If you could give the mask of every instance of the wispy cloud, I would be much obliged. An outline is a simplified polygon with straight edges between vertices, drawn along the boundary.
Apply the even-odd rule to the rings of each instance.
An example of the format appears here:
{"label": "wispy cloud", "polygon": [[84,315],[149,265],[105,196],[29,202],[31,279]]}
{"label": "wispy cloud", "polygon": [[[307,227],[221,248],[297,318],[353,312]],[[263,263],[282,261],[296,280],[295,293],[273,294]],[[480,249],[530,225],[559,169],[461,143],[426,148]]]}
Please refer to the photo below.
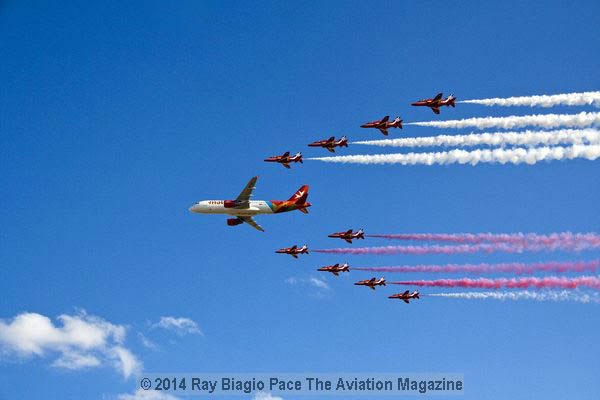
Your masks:
{"label": "wispy cloud", "polygon": [[84,310],[74,315],[60,315],[57,319],[62,326],[55,325],[50,318],[40,314],[24,312],[16,316],[10,321],[0,320],[0,347],[4,353],[10,354],[25,358],[34,357],[54,357],[51,366],[75,370],[110,365],[123,374],[125,378],[137,373],[141,370],[142,365],[129,349],[124,347],[126,332],[125,326],[111,323],[97,316],[88,315]]}
{"label": "wispy cloud", "polygon": [[320,278],[314,277],[310,276],[312,277],[306,278],[290,277],[285,280],[286,283],[293,285],[306,285],[311,286],[315,288],[325,290],[329,290],[330,288],[326,281]]}
{"label": "wispy cloud", "polygon": [[117,400],[176,400],[180,398],[159,391],[153,390],[148,390],[138,389],[132,394],[121,394],[117,396]]}
{"label": "wispy cloud", "polygon": [[331,289],[326,280],[322,278],[313,276],[307,277],[290,277],[285,280],[286,283],[296,286],[303,291],[309,291],[309,296],[320,299],[327,297],[331,294]]}
{"label": "wispy cloud", "polygon": [[138,333],[138,337],[143,346],[149,349],[155,350],[158,349],[158,345],[154,342],[146,337],[143,333],[139,332]]}
{"label": "wispy cloud", "polygon": [[318,288],[327,290],[330,289],[330,288],[327,283],[323,280],[315,277],[310,277],[309,280],[310,284]]}
{"label": "wispy cloud", "polygon": [[253,400],[283,400],[283,398],[278,396],[275,396],[270,393],[266,392],[257,392],[253,398]]}
{"label": "wispy cloud", "polygon": [[204,336],[197,323],[191,319],[183,317],[162,316],[158,322],[152,325],[153,328],[161,328],[170,331],[174,332],[181,336],[188,334],[194,334]]}

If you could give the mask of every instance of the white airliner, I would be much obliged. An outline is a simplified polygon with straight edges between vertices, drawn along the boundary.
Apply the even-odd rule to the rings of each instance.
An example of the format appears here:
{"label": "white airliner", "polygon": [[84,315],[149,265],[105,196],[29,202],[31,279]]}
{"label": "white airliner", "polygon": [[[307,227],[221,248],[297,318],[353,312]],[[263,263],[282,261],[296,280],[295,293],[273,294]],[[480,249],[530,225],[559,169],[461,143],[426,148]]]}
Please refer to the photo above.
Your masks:
{"label": "white airliner", "polygon": [[234,226],[245,222],[261,232],[265,230],[253,220],[253,216],[261,214],[272,214],[298,210],[308,214],[307,208],[312,205],[306,201],[308,194],[308,185],[302,186],[289,200],[285,201],[272,200],[272,201],[255,200],[250,200],[258,177],[253,177],[235,200],[206,200],[198,202],[188,209],[192,212],[204,214],[224,214],[236,217],[236,218],[227,219],[228,226]]}

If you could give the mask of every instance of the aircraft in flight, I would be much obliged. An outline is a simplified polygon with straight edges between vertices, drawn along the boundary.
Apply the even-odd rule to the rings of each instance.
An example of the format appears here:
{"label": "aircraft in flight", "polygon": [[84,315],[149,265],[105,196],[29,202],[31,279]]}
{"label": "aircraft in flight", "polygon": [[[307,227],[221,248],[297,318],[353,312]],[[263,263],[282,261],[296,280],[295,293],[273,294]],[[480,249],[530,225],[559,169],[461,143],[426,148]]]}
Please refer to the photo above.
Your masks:
{"label": "aircraft in flight", "polygon": [[351,243],[353,239],[363,239],[364,241],[364,233],[362,229],[362,228],[355,233],[354,234],[352,228],[345,232],[339,232],[328,235],[328,237],[333,238],[339,238]]}
{"label": "aircraft in flight", "polygon": [[289,151],[282,154],[284,155],[278,156],[273,156],[268,158],[263,161],[268,162],[276,162],[282,165],[286,168],[290,169],[290,165],[288,165],[292,162],[298,162],[303,163],[302,158],[302,154],[298,152],[295,156],[290,156],[290,152]]}
{"label": "aircraft in flight", "polygon": [[402,129],[402,124],[403,120],[397,117],[391,122],[389,122],[389,116],[385,116],[383,119],[376,121],[366,123],[360,126],[362,128],[375,128],[380,130],[382,134],[388,136],[388,128],[398,128]]}
{"label": "aircraft in flight", "polygon": [[258,200],[250,200],[258,177],[256,176],[251,179],[246,186],[235,200],[208,200],[200,201],[188,209],[193,213],[210,214],[225,214],[236,218],[227,219],[227,225],[233,226],[246,223],[260,231],[265,230],[254,221],[253,216],[264,214],[274,214],[296,210],[308,214],[307,208],[312,205],[307,201],[309,186],[307,185],[302,186],[291,198],[285,201],[275,200],[270,201]]}
{"label": "aircraft in flight", "polygon": [[340,266],[339,264],[331,265],[319,268],[318,271],[330,272],[334,274],[335,276],[339,276],[339,272],[349,272],[349,266],[347,263]]}
{"label": "aircraft in flight", "polygon": [[449,95],[446,99],[442,99],[443,93],[438,93],[434,98],[430,99],[426,99],[410,104],[413,106],[423,106],[430,107],[435,114],[440,114],[440,106],[450,106],[455,107],[455,103],[456,97]]}
{"label": "aircraft in flight", "polygon": [[342,136],[339,140],[335,140],[335,135],[326,140],[316,141],[307,145],[310,147],[322,147],[333,153],[335,147],[348,147],[348,141],[346,136]]}
{"label": "aircraft in flight", "polygon": [[376,279],[375,277],[369,280],[365,280],[354,283],[354,285],[365,286],[369,287],[374,290],[375,290],[375,286],[386,286],[385,280],[383,277],[379,279]]}
{"label": "aircraft in flight", "polygon": [[417,291],[412,292],[414,293],[409,293],[409,290],[407,290],[403,293],[395,294],[391,296],[388,296],[388,298],[393,299],[400,299],[404,301],[405,303],[409,304],[409,299],[419,299],[419,292]]}
{"label": "aircraft in flight", "polygon": [[289,248],[283,248],[276,251],[276,253],[283,254],[288,254],[294,257],[294,258],[298,258],[298,254],[309,254],[307,245],[303,245],[303,246],[299,248],[297,247],[299,246],[295,245]]}

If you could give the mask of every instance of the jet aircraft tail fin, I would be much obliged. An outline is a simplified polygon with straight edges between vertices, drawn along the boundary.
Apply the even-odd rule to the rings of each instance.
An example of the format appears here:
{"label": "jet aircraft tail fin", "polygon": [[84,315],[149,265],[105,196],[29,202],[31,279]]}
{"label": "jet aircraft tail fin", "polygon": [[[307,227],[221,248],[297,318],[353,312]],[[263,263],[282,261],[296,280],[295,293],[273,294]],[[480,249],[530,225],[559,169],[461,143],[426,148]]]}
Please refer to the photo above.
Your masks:
{"label": "jet aircraft tail fin", "polygon": [[308,185],[304,185],[287,201],[294,201],[294,203],[299,204],[303,204],[305,203],[308,196],[308,191],[309,187]]}

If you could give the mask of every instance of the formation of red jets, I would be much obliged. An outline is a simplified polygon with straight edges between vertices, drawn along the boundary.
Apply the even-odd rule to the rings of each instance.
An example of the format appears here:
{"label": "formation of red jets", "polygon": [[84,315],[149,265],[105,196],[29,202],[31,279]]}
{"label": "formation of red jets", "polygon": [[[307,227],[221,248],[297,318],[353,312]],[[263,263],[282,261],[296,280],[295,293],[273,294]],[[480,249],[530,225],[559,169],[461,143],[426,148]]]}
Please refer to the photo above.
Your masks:
{"label": "formation of red jets", "polygon": [[[412,106],[419,106],[428,107],[436,114],[440,115],[440,107],[444,106],[449,107],[455,107],[456,96],[450,95],[444,99],[443,93],[439,93],[434,98],[426,99],[411,103]],[[361,128],[369,128],[378,129],[385,137],[389,134],[388,130],[392,128],[398,128],[403,129],[403,121],[399,116],[391,121],[389,114],[381,119],[360,125]],[[348,147],[348,140],[345,135],[336,140],[335,135],[330,138],[313,142],[308,144],[309,147],[321,147],[334,154],[336,147]],[[291,157],[290,152],[286,152],[279,156],[273,156],[263,160],[266,162],[275,162],[280,164],[289,169],[291,163],[303,163],[301,152]],[[351,229],[350,230],[330,234],[328,237],[341,239],[351,244],[353,240],[365,239],[362,228],[355,232]],[[339,263],[318,268],[318,271],[328,272],[338,277],[341,272],[349,272],[350,268],[347,263],[339,265]],[[301,254],[308,254],[308,248],[306,244],[301,247],[295,245],[291,247],[275,250],[279,254],[288,254],[296,258]],[[354,285],[359,286],[365,286],[374,290],[378,286],[386,286],[386,282],[383,277],[378,279],[374,276],[373,278],[356,282]],[[418,290],[410,293],[407,289],[405,292],[388,296],[389,299],[397,299],[402,300],[406,303],[410,303],[410,299],[420,299]]]}
{"label": "formation of red jets", "polygon": [[[342,239],[351,244],[353,239],[365,239],[363,230],[361,229],[355,232],[351,228],[349,230],[328,235],[328,237]],[[338,276],[342,272],[350,272],[350,267],[347,263],[341,264],[337,263],[333,265],[329,265],[316,269],[319,271],[332,273],[333,275]],[[300,247],[294,244],[294,246],[277,250],[275,252],[279,254],[287,254],[291,255],[297,259],[299,254],[309,254],[307,244]],[[359,286],[365,286],[370,288],[374,291],[377,286],[386,286],[386,282],[383,277],[379,278],[373,277],[373,278],[356,282],[354,285]],[[400,293],[387,297],[391,299],[400,299],[409,304],[409,299],[419,299],[419,292],[415,291],[410,294],[408,290],[403,293]]]}
{"label": "formation of red jets", "polygon": [[[443,99],[443,93],[439,93],[434,98],[426,99],[411,103],[412,106],[423,106],[428,107],[436,114],[440,114],[440,107],[444,106],[449,107],[455,107],[456,96],[450,95],[445,99]],[[385,137],[389,134],[388,130],[392,128],[398,128],[403,129],[402,125],[403,121],[400,117],[396,117],[394,120],[390,121],[390,116],[386,115],[382,119],[362,124],[360,128],[371,128],[378,129]],[[348,141],[345,135],[337,140],[333,136],[327,139],[316,141],[308,144],[309,147],[321,147],[333,153],[335,152],[335,147],[348,147]],[[289,169],[291,163],[302,162],[302,156],[300,152],[294,156],[290,156],[290,152],[286,152],[280,156],[273,156],[265,159],[264,162],[275,162],[280,164]]]}

